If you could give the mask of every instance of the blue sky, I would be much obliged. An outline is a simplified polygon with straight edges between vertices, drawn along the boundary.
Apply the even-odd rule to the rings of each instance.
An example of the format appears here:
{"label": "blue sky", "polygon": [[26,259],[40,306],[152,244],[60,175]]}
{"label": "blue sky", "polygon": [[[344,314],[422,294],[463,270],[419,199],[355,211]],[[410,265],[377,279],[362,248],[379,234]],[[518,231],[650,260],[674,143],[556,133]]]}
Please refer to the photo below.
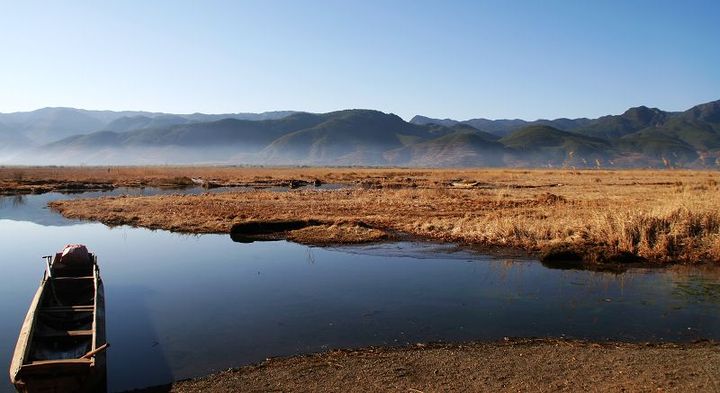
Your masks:
{"label": "blue sky", "polygon": [[137,110],[176,112],[256,112],[287,109],[323,112],[347,108],[370,108],[395,113],[407,119],[416,114],[464,119],[475,117],[528,119],[589,116],[620,113],[630,106],[645,105],[680,111],[699,103],[720,99],[720,1],[569,0],[565,1],[270,1],[0,1],[0,112],[30,110],[48,106],[69,106],[90,109]]}

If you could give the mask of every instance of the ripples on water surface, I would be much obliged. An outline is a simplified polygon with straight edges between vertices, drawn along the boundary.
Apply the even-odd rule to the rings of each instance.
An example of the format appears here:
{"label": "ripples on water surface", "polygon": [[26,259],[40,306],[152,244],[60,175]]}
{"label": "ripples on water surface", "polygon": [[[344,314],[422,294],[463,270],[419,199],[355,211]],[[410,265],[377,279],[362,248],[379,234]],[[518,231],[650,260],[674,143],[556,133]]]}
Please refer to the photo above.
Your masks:
{"label": "ripples on water surface", "polygon": [[163,383],[257,361],[273,356],[319,351],[333,348],[420,342],[499,339],[506,336],[543,336],[640,341],[689,341],[700,338],[720,339],[720,283],[717,272],[704,273],[696,269],[668,270],[635,269],[623,274],[548,269],[533,260],[504,260],[443,245],[405,242],[356,247],[316,248],[285,242],[233,243],[227,235],[190,236],[128,227],[109,228],[101,224],[70,221],[43,208],[49,200],[68,197],[56,193],[18,198],[7,197],[0,200],[0,247],[3,251],[0,280],[0,354],[8,365],[18,331],[43,272],[41,256],[57,250],[67,243],[84,243],[97,253],[106,289],[110,388],[114,391]]}

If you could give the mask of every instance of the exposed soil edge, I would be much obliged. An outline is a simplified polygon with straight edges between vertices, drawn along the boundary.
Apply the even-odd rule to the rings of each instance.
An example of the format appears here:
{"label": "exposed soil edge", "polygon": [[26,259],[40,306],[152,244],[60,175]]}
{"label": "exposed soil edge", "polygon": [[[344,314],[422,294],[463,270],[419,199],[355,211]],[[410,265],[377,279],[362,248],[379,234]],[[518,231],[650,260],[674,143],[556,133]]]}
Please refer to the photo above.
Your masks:
{"label": "exposed soil edge", "polygon": [[[361,348],[337,349],[322,352],[281,357],[271,357],[262,362],[229,369],[204,376],[179,380],[172,383],[127,391],[124,393],[164,393],[173,391],[185,384],[191,385],[189,389],[179,389],[179,391],[197,391],[191,386],[196,382],[229,382],[239,376],[267,369],[271,374],[274,370],[315,360],[331,364],[332,357],[351,356],[361,357],[365,362],[381,361],[390,355],[411,352],[419,352],[436,349],[449,350],[460,350],[476,347],[489,347],[493,350],[498,351],[508,347],[522,347],[529,348],[546,346],[551,352],[556,347],[573,347],[583,351],[590,351],[594,349],[623,350],[628,349],[641,351],[655,349],[680,350],[686,352],[695,349],[709,349],[713,351],[720,351],[719,342],[705,340],[689,343],[673,343],[651,342],[637,343],[610,341],[604,342],[595,342],[583,340],[548,338],[506,338],[502,340],[490,342],[475,341],[462,343],[431,343],[400,346],[373,346]],[[358,376],[358,384],[355,388],[362,387],[361,379],[365,376]],[[599,386],[595,388],[600,391],[608,390],[608,387]],[[652,363],[654,359],[650,355],[646,361]],[[288,387],[285,391],[293,391],[293,387]],[[534,359],[539,362],[548,359]],[[641,367],[648,366],[640,364],[635,367]],[[478,364],[478,368],[482,368],[483,364]]]}

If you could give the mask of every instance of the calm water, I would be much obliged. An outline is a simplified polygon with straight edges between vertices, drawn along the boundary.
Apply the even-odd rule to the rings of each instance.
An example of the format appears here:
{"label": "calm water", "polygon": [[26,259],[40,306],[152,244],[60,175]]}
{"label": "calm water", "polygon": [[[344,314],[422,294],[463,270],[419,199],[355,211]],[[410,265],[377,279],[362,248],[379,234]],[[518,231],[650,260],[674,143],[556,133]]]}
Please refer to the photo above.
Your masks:
{"label": "calm water", "polygon": [[[101,224],[69,221],[43,208],[47,201],[65,196],[48,194],[26,197],[20,202],[7,197],[0,200],[0,247],[4,255],[0,262],[0,348],[1,364],[8,364],[25,313],[45,268],[40,257],[57,250],[67,243],[85,243],[98,255],[106,290],[109,350],[108,359],[110,390],[115,391],[158,384],[258,361],[273,356],[319,351],[331,348],[438,341],[499,339],[505,336],[561,336],[578,338],[644,341],[686,341],[702,338],[720,339],[720,283],[717,276],[690,270],[682,274],[658,270],[633,270],[622,275],[549,269],[532,260],[504,260],[428,243],[400,243],[332,249],[308,247],[286,242],[233,243],[227,235],[190,236],[128,227],[109,228]],[[12,390],[5,376],[0,390]]]}

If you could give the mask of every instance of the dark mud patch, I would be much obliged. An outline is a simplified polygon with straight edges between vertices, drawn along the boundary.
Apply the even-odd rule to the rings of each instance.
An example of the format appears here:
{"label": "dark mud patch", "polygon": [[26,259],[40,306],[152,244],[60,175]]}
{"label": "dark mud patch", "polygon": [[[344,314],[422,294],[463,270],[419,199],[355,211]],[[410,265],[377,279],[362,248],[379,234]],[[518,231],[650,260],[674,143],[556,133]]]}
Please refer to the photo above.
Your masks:
{"label": "dark mud patch", "polygon": [[231,229],[230,234],[233,241],[244,243],[266,240],[288,240],[303,244],[318,246],[365,243],[391,240],[395,237],[389,232],[383,229],[374,227],[362,221],[339,221],[331,222],[312,219],[308,220],[285,220],[263,221],[250,221],[234,224]]}
{"label": "dark mud patch", "polygon": [[542,264],[547,267],[555,269],[605,271],[622,273],[631,267],[647,266],[649,262],[648,260],[632,253],[623,251],[612,251],[601,245],[575,244],[560,244],[546,247],[540,251],[539,258]]}
{"label": "dark mud patch", "polygon": [[231,228],[230,233],[232,240],[238,242],[251,242],[257,240],[276,240],[286,236],[288,232],[314,226],[328,225],[318,220],[277,220],[275,221],[248,221],[234,224]]}

